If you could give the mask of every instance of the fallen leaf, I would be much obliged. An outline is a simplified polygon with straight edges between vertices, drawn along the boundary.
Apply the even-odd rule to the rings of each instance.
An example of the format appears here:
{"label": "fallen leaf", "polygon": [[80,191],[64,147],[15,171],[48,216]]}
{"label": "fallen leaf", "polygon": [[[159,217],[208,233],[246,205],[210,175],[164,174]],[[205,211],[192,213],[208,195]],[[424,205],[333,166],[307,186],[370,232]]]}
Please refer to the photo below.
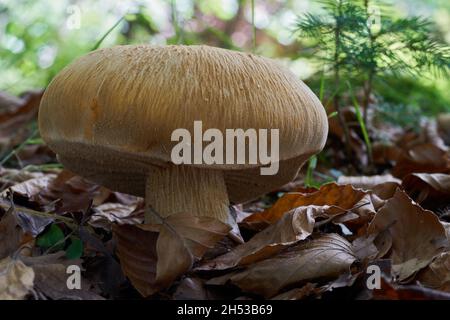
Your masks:
{"label": "fallen leaf", "polygon": [[32,172],[24,170],[20,170],[0,167],[0,193],[7,189],[17,184],[31,179],[38,178],[45,176],[46,174],[39,172]]}
{"label": "fallen leaf", "polygon": [[229,281],[245,291],[260,294],[267,298],[275,296],[283,289],[301,282],[327,278],[336,278],[341,274],[348,271],[352,263],[357,259],[349,242],[337,234],[326,234],[317,239],[296,246],[272,258],[261,261],[251,265],[245,270],[209,280],[207,284],[223,284]]}
{"label": "fallen leaf", "polygon": [[406,279],[428,265],[436,255],[440,253],[448,244],[445,230],[438,218],[433,212],[423,209],[412,201],[403,191],[397,190],[393,198],[387,201],[384,207],[379,210],[370,224],[368,230],[369,234],[376,234],[387,231],[392,240],[392,248],[391,256],[393,264],[392,268],[395,276],[402,282]]}
{"label": "fallen leaf", "polygon": [[134,225],[113,225],[113,233],[117,242],[117,254],[120,260],[120,264],[124,273],[130,280],[133,285],[142,296],[146,297],[151,295],[158,291],[159,287],[156,283],[156,265],[157,261],[156,244],[158,237],[158,233],[141,229]]}
{"label": "fallen leaf", "polygon": [[60,264],[37,264],[32,267],[35,273],[35,288],[37,289],[50,299],[57,300],[104,300],[104,298],[90,291],[89,284],[85,281],[81,281],[81,288],[76,290],[68,289],[66,282],[68,277],[67,270],[67,266]]}
{"label": "fallen leaf", "polygon": [[[52,174],[47,174],[36,178],[30,179],[17,184],[11,187],[10,190],[14,193],[16,193],[28,198],[32,199],[36,197],[41,192],[47,188],[51,182],[55,179],[56,175]],[[2,192],[2,196],[6,197],[6,191]]]}
{"label": "fallen leaf", "polygon": [[205,300],[209,299],[207,290],[204,285],[204,281],[198,278],[187,277],[183,279],[179,285],[173,295],[173,300]]}
{"label": "fallen leaf", "polygon": [[117,239],[117,249],[123,270],[138,291],[144,296],[149,296],[162,289],[169,287],[176,278],[190,269],[196,259],[200,259],[207,250],[211,248],[221,239],[226,236],[230,228],[225,224],[215,219],[182,214],[178,214],[167,217],[162,225],[154,224],[113,226],[113,232]]}
{"label": "fallen leaf", "polygon": [[371,190],[372,193],[377,196],[382,200],[386,200],[393,197],[395,193],[397,188],[399,187],[399,183],[395,182],[384,182],[386,183],[379,184],[374,186]]}
{"label": "fallen leaf", "polygon": [[126,205],[119,203],[105,203],[98,206],[94,207],[94,213],[89,220],[89,224],[95,227],[100,227],[106,230],[110,230],[111,223],[124,224],[136,224],[143,223],[143,215],[139,212],[135,210],[139,207],[137,203],[133,205]]}
{"label": "fallen leaf", "polygon": [[450,158],[447,152],[434,145],[429,143],[416,145],[407,151],[400,154],[400,158],[397,160],[396,164],[392,170],[392,175],[401,179],[402,179],[409,174],[417,172],[426,173],[445,173],[450,172]]}
{"label": "fallen leaf", "polygon": [[[157,244],[157,250],[158,256],[156,281],[165,287],[172,283],[178,276],[191,268],[196,259],[200,259],[207,250],[211,248],[220,240],[227,235],[230,230],[229,226],[215,219],[207,217],[197,217],[189,215],[179,214],[172,215],[165,219],[165,223],[158,226],[160,233]],[[141,225],[140,227],[145,229],[150,225]]]}
{"label": "fallen leaf", "polygon": [[240,265],[247,265],[264,259],[274,255],[286,247],[300,240],[306,239],[313,231],[315,221],[315,217],[320,216],[323,212],[323,207],[312,206],[306,207],[299,207],[288,212],[274,224],[265,229],[254,236],[249,241],[234,248],[230,252],[209,261],[197,268],[197,270],[221,270],[231,268]]}
{"label": "fallen leaf", "polygon": [[0,261],[0,300],[19,300],[24,299],[33,287],[34,279],[35,275],[33,269],[27,266],[20,260],[8,257]]}
{"label": "fallen leaf", "polygon": [[295,288],[271,298],[271,300],[299,300],[303,299],[307,297],[316,295],[319,291],[321,291],[316,288],[317,285],[313,283],[308,283],[306,284],[300,288]]}
{"label": "fallen leaf", "polygon": [[389,282],[385,277],[381,277],[381,289],[372,290],[373,299],[378,300],[450,300],[450,294],[444,292],[431,289],[414,285],[396,285]]}
{"label": "fallen leaf", "polygon": [[450,293],[450,251],[447,251],[440,254],[429,264],[427,268],[421,271],[417,278],[417,279],[421,284],[431,288],[446,291]]}
{"label": "fallen leaf", "polygon": [[435,205],[438,203],[442,203],[447,204],[450,197],[450,175],[437,173],[433,174],[421,173],[414,173],[404,177],[402,185],[403,187],[410,197],[414,199],[417,202],[422,204],[426,201]]}
{"label": "fallen leaf", "polygon": [[36,118],[38,111],[40,100],[44,91],[41,90],[37,91],[30,91],[26,93],[20,98],[15,97],[1,92],[0,99],[0,104],[5,105],[5,107],[0,109],[0,154],[22,142],[30,135],[30,131],[27,125],[29,123]]}
{"label": "fallen leaf", "polygon": [[81,226],[79,229],[79,236],[83,243],[85,255],[83,266],[85,266],[86,270],[85,274],[89,281],[97,285],[100,291],[111,298],[117,297],[119,296],[121,287],[126,280],[120,265],[114,256],[113,253],[114,248],[111,248],[96,236],[88,232],[85,227]]}
{"label": "fallen leaf", "polygon": [[23,238],[24,234],[17,221],[13,208],[10,208],[0,221],[0,260],[10,255],[16,251],[19,247]]}
{"label": "fallen leaf", "polygon": [[374,241],[376,237],[376,235],[370,235],[368,236],[356,238],[352,243],[353,250],[356,256],[362,261],[367,259],[371,260],[375,258],[378,254],[379,253],[378,249],[374,243]]}
{"label": "fallen leaf", "polygon": [[261,213],[256,213],[243,220],[250,225],[267,225],[275,223],[278,220],[287,212],[298,207],[314,205],[315,206],[323,206],[338,207],[345,211],[354,207],[366,194],[366,193],[361,190],[357,190],[350,185],[338,185],[334,183],[323,185],[318,191],[311,193],[294,192],[286,194],[282,197],[269,209]]}
{"label": "fallen leaf", "polygon": [[384,175],[366,176],[340,176],[337,181],[338,184],[343,185],[349,184],[356,188],[360,188],[366,190],[372,190],[375,186],[389,182],[398,183],[396,184],[401,184],[401,180],[396,178],[389,174]]}
{"label": "fallen leaf", "polygon": [[65,258],[66,255],[64,251],[60,251],[53,254],[33,257],[19,257],[23,262],[34,271],[34,289],[44,295],[44,296],[53,300],[103,300],[104,298],[90,291],[90,285],[88,281],[82,277],[80,279],[80,289],[69,289],[67,285],[67,280],[69,275],[67,272],[67,267],[71,265],[76,265],[81,269],[81,260],[75,259],[70,260]]}
{"label": "fallen leaf", "polygon": [[54,219],[50,217],[43,217],[26,213],[27,212],[23,212],[16,208],[16,218],[18,223],[22,229],[24,231],[34,237],[38,236],[39,234],[43,232],[46,227],[54,221]]}

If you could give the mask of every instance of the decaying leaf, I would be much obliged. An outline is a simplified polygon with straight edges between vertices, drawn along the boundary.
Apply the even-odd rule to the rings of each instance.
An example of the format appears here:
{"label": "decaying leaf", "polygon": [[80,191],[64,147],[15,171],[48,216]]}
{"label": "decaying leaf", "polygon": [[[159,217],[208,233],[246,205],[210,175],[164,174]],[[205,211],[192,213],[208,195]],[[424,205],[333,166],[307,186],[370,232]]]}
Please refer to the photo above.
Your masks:
{"label": "decaying leaf", "polygon": [[136,211],[138,204],[130,204],[126,205],[119,203],[104,203],[94,208],[95,213],[90,217],[89,224],[95,227],[100,227],[106,230],[109,230],[112,223],[125,224],[138,224],[143,222],[143,215]]}
{"label": "decaying leaf", "polygon": [[13,208],[10,208],[0,221],[0,260],[10,255],[16,251],[19,247],[21,243],[24,233],[20,227],[15,215]]}
{"label": "decaying leaf", "polygon": [[353,250],[356,256],[361,260],[369,259],[373,259],[377,256],[379,252],[378,249],[374,243],[376,237],[374,234],[366,237],[361,237],[357,238],[352,242]]}
{"label": "decaying leaf", "polygon": [[[196,259],[200,259],[207,250],[211,248],[230,231],[230,227],[215,219],[208,217],[195,217],[190,215],[180,214],[169,216],[162,225],[157,225],[159,231],[159,235],[157,245],[157,253],[158,257],[156,281],[164,287],[168,286],[171,283],[181,274],[190,269]],[[155,225],[140,225],[141,228],[149,230],[153,229]]]}
{"label": "decaying leaf", "polygon": [[83,277],[80,278],[80,289],[69,289],[67,285],[68,276],[67,269],[68,265],[76,265],[81,269],[81,260],[71,260],[67,259],[64,251],[60,251],[55,253],[40,256],[30,257],[23,256],[19,258],[29,267],[34,271],[34,289],[49,299],[58,300],[103,300],[104,298],[91,291],[89,282]]}
{"label": "decaying leaf", "polygon": [[340,274],[348,271],[352,263],[357,259],[349,242],[337,234],[326,234],[317,239],[296,246],[272,258],[261,261],[251,265],[243,271],[230,274],[217,278],[212,279],[207,283],[214,284],[222,284],[229,281],[245,291],[260,294],[267,298],[273,297],[283,289],[292,285],[307,281],[318,279],[330,279],[338,277]]}
{"label": "decaying leaf", "polygon": [[300,300],[312,295],[314,295],[320,292],[320,291],[317,287],[316,289],[316,284],[312,283],[308,283],[303,286],[304,287],[299,288],[295,288],[290,290],[286,292],[284,292],[272,298],[272,300]]}
{"label": "decaying leaf", "polygon": [[[29,198],[33,198],[39,194],[43,190],[47,188],[51,182],[55,179],[56,175],[52,174],[47,174],[42,176],[24,181],[11,187],[10,189],[12,192],[20,194]],[[1,195],[5,196],[5,192]]]}
{"label": "decaying leaf", "polygon": [[339,176],[337,183],[343,185],[349,184],[356,188],[359,188],[367,190],[371,190],[377,185],[389,182],[394,183],[401,184],[401,180],[398,179],[389,174],[385,175],[365,176]]}
{"label": "decaying leaf", "polygon": [[[357,190],[350,185],[338,185],[334,183],[323,185],[317,192],[306,193],[298,192],[287,193],[281,198],[269,209],[261,213],[256,213],[245,219],[245,222],[249,224],[272,224],[282,217],[287,212],[298,207],[314,205],[315,206],[323,206],[338,207],[344,210],[348,210],[354,207],[366,194],[366,193],[361,190]],[[337,210],[335,208],[331,210]]]}
{"label": "decaying leaf", "polygon": [[163,288],[169,287],[176,278],[190,269],[196,259],[200,259],[204,253],[228,233],[230,228],[220,221],[207,217],[198,217],[182,214],[170,215],[161,225],[126,225],[120,226],[116,225],[112,228],[117,239],[118,253],[124,271],[138,291],[144,296],[148,296]]}
{"label": "decaying leaf", "polygon": [[197,269],[200,270],[211,270],[209,269],[219,270],[231,268],[240,265],[245,265],[256,262],[274,255],[286,247],[297,241],[306,239],[313,231],[315,221],[315,217],[320,216],[323,212],[323,207],[315,206],[309,206],[307,207],[300,207],[288,212],[275,223],[257,234],[247,242],[236,247],[228,253],[221,256],[213,260],[208,261]]}
{"label": "decaying leaf", "polygon": [[450,174],[441,174],[437,173],[433,174],[421,173],[414,173],[407,176],[403,179],[402,185],[407,193],[416,201],[420,204],[426,200],[443,202],[446,199],[450,198]]}
{"label": "decaying leaf", "polygon": [[450,250],[439,255],[429,264],[427,268],[422,271],[417,278],[420,283],[428,287],[441,290],[446,291],[450,293]]}
{"label": "decaying leaf", "polygon": [[157,260],[156,245],[158,234],[157,232],[146,231],[133,225],[113,225],[113,233],[117,242],[117,253],[119,257],[122,269],[125,275],[129,278],[133,285],[139,292],[143,296],[149,296],[157,292],[159,288],[155,282],[156,274],[156,264]]}
{"label": "decaying leaf", "polygon": [[417,172],[428,173],[448,173],[450,170],[450,158],[448,155],[447,151],[441,149],[435,145],[430,143],[422,143],[424,144],[419,144],[412,147],[405,152],[401,152],[396,164],[392,170],[392,175],[401,179],[409,174]]}
{"label": "decaying leaf", "polygon": [[431,289],[415,285],[396,285],[389,282],[386,278],[382,276],[381,279],[381,289],[372,290],[372,298],[376,300],[450,300],[450,294],[444,292]]}
{"label": "decaying leaf", "polygon": [[208,293],[204,285],[204,281],[198,278],[187,277],[182,280],[176,290],[173,296],[175,300],[205,300],[209,298]]}
{"label": "decaying leaf", "polygon": [[67,270],[67,265],[55,263],[53,264],[37,264],[32,267],[35,273],[35,288],[37,289],[48,298],[56,300],[103,300],[105,299],[94,292],[90,291],[90,287],[88,282],[82,279],[80,289],[74,290],[69,289],[66,282],[68,277]]}
{"label": "decaying leaf", "polygon": [[34,279],[35,275],[33,269],[27,266],[20,260],[8,257],[0,261],[0,300],[17,300],[24,299],[33,287]]}
{"label": "decaying leaf", "polygon": [[412,201],[403,191],[397,190],[393,198],[387,201],[384,207],[380,209],[369,226],[369,233],[378,234],[386,230],[392,239],[392,250],[393,273],[397,276],[400,281],[403,281],[421,269],[427,266],[435,256],[441,252],[448,244],[445,230],[438,218],[433,212],[423,209]]}
{"label": "decaying leaf", "polygon": [[44,91],[41,90],[37,91],[29,91],[23,94],[21,98],[18,98],[2,92],[0,94],[0,105],[4,105],[0,110],[0,153],[4,153],[4,151],[10,149],[14,146],[22,142],[30,133],[30,131],[27,125],[30,122],[36,117],[43,92]]}

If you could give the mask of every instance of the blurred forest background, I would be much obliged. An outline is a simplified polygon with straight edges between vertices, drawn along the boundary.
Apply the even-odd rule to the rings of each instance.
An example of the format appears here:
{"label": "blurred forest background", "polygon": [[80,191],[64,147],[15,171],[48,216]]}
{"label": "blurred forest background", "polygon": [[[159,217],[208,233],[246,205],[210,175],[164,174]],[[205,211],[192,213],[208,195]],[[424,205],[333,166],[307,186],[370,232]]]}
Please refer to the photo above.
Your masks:
{"label": "blurred forest background", "polygon": [[[324,13],[323,2],[314,0],[159,0],[119,1],[105,0],[101,1],[45,0],[0,0],[0,68],[1,72],[0,89],[15,94],[34,88],[43,88],[58,71],[77,57],[93,49],[99,41],[110,31],[100,46],[141,43],[160,44],[207,44],[237,50],[249,51],[280,60],[291,68],[300,77],[310,83],[318,94],[318,81],[323,71],[323,62],[317,59],[316,40],[301,36],[296,32],[299,19],[306,14],[318,15]],[[388,77],[375,83],[378,95],[385,103],[384,108],[388,110],[395,103],[397,113],[421,111],[427,115],[450,109],[449,80],[442,77],[436,78],[422,74],[418,76],[404,75],[402,81],[393,81]],[[397,18],[416,16],[426,17],[434,23],[430,26],[431,34],[444,43],[450,43],[450,3],[445,0],[405,0],[373,3],[381,8],[381,13]],[[326,92],[336,90],[325,82]],[[253,45],[253,25],[257,34]]]}

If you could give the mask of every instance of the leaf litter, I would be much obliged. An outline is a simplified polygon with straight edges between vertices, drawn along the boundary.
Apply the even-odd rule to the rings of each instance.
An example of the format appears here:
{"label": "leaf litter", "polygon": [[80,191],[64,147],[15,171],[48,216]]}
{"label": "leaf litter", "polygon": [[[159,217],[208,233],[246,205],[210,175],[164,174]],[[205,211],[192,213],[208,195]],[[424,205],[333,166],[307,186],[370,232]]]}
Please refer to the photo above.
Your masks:
{"label": "leaf litter", "polygon": [[[323,165],[316,168],[330,183],[317,182],[318,188],[305,186],[303,171],[293,182],[251,202],[229,207],[237,222],[232,228],[214,219],[193,217],[188,212],[170,216],[157,224],[144,224],[144,199],[109,190],[61,168],[54,156],[44,144],[26,145],[18,152],[10,152],[32,134],[28,124],[35,120],[41,92],[31,92],[21,99],[2,94],[0,101],[6,106],[0,114],[0,145],[5,159],[0,167],[0,297],[6,299],[239,299],[276,299],[291,300],[339,297],[344,291],[353,298],[380,299],[444,299],[450,297],[450,157],[448,148],[431,123],[427,123],[420,132],[389,130],[388,142],[373,141],[374,162],[377,170],[375,175],[344,175],[346,162],[339,148],[343,133],[334,119],[330,119],[330,135],[327,151],[336,165],[333,169]],[[382,269],[380,289],[368,290],[365,285],[367,265],[390,265]],[[80,266],[82,290],[68,290],[66,283],[68,265]],[[351,149],[365,165],[364,144],[358,134],[351,131]]]}

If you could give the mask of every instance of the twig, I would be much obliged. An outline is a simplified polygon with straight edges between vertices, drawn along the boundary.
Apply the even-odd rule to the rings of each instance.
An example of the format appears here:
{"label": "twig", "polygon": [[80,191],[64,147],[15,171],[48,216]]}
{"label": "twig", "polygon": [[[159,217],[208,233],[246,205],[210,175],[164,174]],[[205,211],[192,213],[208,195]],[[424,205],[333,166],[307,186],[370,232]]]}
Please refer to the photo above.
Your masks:
{"label": "twig", "polygon": [[34,129],[31,135],[18,146],[14,149],[8,154],[0,161],[0,166],[2,166],[13,156],[19,151],[23,149],[28,143],[28,141],[34,138],[37,133],[37,129]]}

